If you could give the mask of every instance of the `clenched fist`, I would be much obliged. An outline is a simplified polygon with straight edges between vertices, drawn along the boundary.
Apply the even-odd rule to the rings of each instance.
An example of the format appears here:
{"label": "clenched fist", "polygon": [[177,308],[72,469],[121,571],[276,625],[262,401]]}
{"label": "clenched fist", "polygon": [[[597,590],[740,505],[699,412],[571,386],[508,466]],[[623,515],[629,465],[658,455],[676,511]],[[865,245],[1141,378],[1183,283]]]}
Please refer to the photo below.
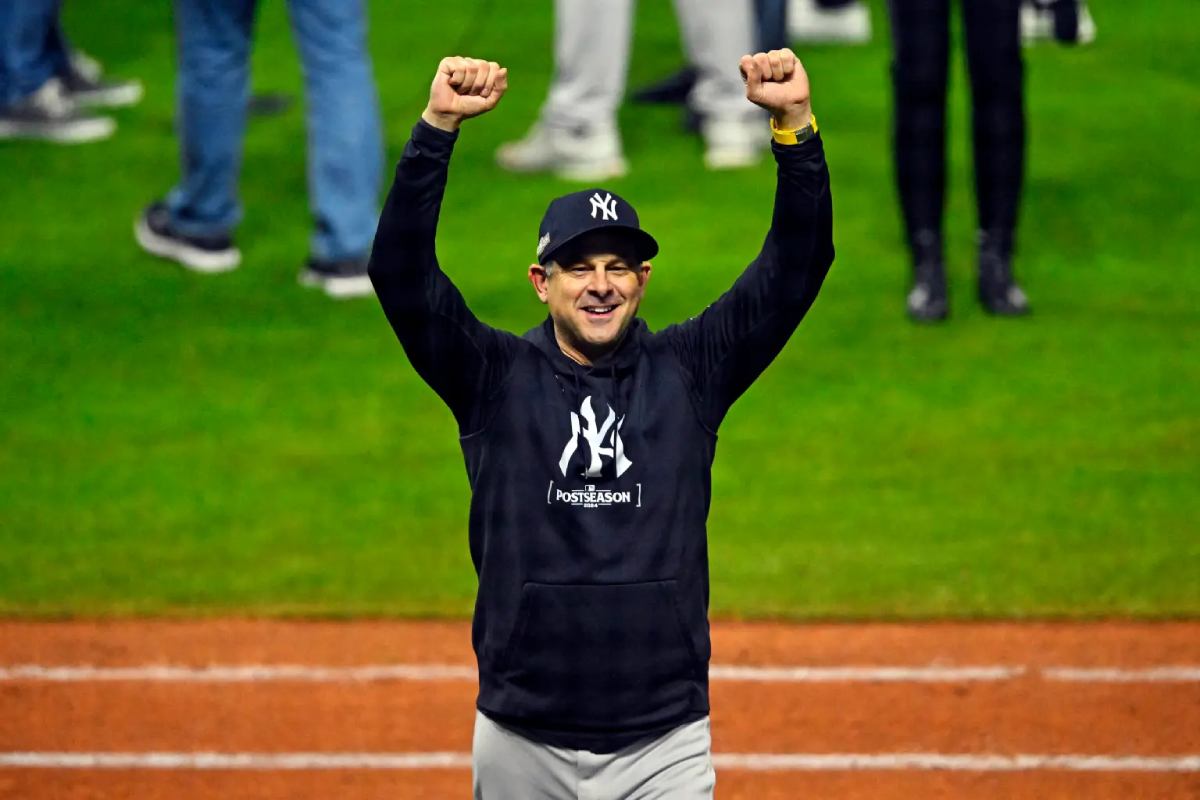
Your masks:
{"label": "clenched fist", "polygon": [[495,107],[507,88],[507,68],[502,68],[495,62],[456,56],[442,59],[439,65],[431,86],[429,102],[421,117],[433,126],[449,131],[456,131],[463,120],[483,114]]}
{"label": "clenched fist", "polygon": [[741,56],[739,66],[746,84],[746,97],[752,102],[769,111],[774,116],[776,127],[785,130],[801,129],[810,122],[812,117],[809,80],[803,65],[789,48]]}

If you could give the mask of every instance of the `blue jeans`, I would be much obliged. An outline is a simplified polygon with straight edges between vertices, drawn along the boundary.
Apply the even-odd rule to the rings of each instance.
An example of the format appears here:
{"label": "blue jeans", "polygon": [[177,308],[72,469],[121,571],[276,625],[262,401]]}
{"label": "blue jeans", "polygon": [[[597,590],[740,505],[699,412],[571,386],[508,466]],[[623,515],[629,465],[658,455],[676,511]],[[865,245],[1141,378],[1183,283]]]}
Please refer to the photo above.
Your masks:
{"label": "blue jeans", "polygon": [[16,103],[33,93],[50,78],[65,71],[68,61],[68,49],[58,23],[61,0],[1,0],[0,5],[0,108]]}
{"label": "blue jeans", "polygon": [[[378,219],[378,200],[383,164],[382,126],[370,60],[367,52],[364,0],[287,0],[290,16],[303,67],[307,104],[309,199],[316,226],[310,245],[313,258],[327,260],[366,258]],[[182,152],[182,180],[166,197],[173,223],[184,233],[196,235],[228,233],[240,220],[242,212],[237,196],[237,179],[241,161],[249,86],[249,61],[256,0],[175,0],[179,46],[178,119]]]}

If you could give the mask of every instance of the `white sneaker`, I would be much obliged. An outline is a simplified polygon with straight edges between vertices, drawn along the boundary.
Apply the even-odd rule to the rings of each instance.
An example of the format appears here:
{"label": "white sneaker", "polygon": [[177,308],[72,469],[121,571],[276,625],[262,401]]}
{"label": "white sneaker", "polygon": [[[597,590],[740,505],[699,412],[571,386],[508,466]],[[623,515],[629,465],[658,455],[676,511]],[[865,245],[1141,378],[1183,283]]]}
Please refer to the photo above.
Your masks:
{"label": "white sneaker", "polygon": [[320,261],[310,258],[298,279],[301,285],[319,288],[333,299],[344,299],[371,296],[375,293],[367,271],[367,263],[365,259],[346,259],[338,261]]}
{"label": "white sneaker", "polygon": [[144,91],[141,82],[136,80],[109,80],[104,77],[102,67],[96,60],[80,51],[73,51],[69,57],[67,70],[61,77],[66,94],[80,107],[104,107],[115,108],[135,105],[141,101]]}
{"label": "white sneaker", "polygon": [[857,0],[839,8],[827,9],[817,5],[816,0],[789,0],[788,11],[788,32],[791,39],[799,42],[818,43],[862,44],[871,40],[871,22],[869,9],[862,0]]}
{"label": "white sneaker", "polygon": [[756,115],[751,118],[725,119],[707,119],[702,123],[701,130],[705,143],[704,163],[709,170],[721,170],[751,167],[759,162],[765,149],[769,146],[769,136],[765,122]]}
{"label": "white sneaker", "polygon": [[65,93],[62,82],[57,78],[51,78],[31,95],[13,105],[0,109],[0,139],[38,139],[67,144],[97,141],[110,137],[116,131],[116,123],[111,118],[93,115],[79,110],[73,100]]}
{"label": "white sneaker", "polygon": [[[1022,41],[1028,45],[1040,40],[1050,40],[1055,38],[1054,11],[1050,8],[1027,0],[1020,6],[1020,28]],[[1082,0],[1078,0],[1078,23],[1076,44],[1084,45],[1094,43],[1096,36],[1096,26],[1087,4]]]}
{"label": "white sneaker", "polygon": [[622,154],[619,136],[615,129],[603,129],[581,132],[536,123],[524,138],[501,145],[496,152],[496,161],[502,168],[519,173],[551,172],[567,180],[586,182],[599,182],[626,175],[627,164]]}

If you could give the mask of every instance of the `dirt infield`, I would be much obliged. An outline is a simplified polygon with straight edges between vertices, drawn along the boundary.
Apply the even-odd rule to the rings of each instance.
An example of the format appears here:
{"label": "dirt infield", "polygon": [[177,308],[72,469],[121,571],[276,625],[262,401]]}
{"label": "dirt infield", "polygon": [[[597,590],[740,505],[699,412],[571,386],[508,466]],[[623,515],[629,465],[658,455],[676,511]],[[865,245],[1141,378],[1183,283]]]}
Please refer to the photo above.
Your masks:
{"label": "dirt infield", "polygon": [[[1200,798],[1200,623],[796,625],[717,623],[713,629],[713,732],[720,798],[1100,798]],[[469,754],[475,685],[466,623],[212,621],[208,622],[0,623],[0,798],[464,798],[469,796]]]}

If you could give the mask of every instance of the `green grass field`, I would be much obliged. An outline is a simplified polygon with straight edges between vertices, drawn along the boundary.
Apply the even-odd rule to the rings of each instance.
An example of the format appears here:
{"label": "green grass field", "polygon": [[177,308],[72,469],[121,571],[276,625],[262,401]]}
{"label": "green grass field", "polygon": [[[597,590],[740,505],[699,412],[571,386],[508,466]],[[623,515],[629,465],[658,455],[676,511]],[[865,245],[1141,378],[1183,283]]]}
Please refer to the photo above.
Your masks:
{"label": "green grass field", "polygon": [[[973,302],[973,215],[965,73],[959,48],[954,57],[947,234],[954,316],[944,327],[913,327],[901,313],[907,270],[891,178],[887,30],[882,3],[874,2],[876,40],[870,47],[803,49],[832,169],[838,258],[819,301],[783,355],[726,419],[716,466],[710,530],[714,612],[721,615],[853,618],[870,617],[1193,616],[1200,613],[1200,165],[1200,30],[1186,21],[1190,0],[1135,3],[1095,0],[1099,42],[1075,51],[1044,44],[1026,52],[1031,145],[1017,268],[1036,308],[1032,319],[987,319]],[[242,269],[223,278],[192,275],[140,253],[130,235],[134,214],[175,180],[178,154],[172,130],[173,40],[167,4],[116,0],[103,6],[68,2],[67,31],[115,74],[142,77],[148,93],[141,107],[120,113],[117,138],[78,148],[0,144],[0,614],[10,616],[158,614],[468,615],[476,586],[466,549],[467,485],[451,416],[411,370],[374,300],[338,304],[295,284],[307,245],[303,109],[250,123],[243,175]],[[373,2],[372,49],[385,112],[389,159],[399,155],[439,57],[461,50],[510,65],[512,89],[497,113],[466,126],[455,157],[439,239],[442,262],[483,320],[523,331],[543,315],[523,277],[546,201],[571,185],[504,174],[491,163],[495,144],[523,133],[542,99],[550,70],[548,4],[526,0],[497,4],[482,23],[465,4]],[[722,291],[753,255],[767,224],[774,180],[771,166],[729,175],[703,171],[700,142],[678,136],[676,111],[627,107],[621,114],[632,175],[612,186],[630,198],[664,247],[643,312],[654,328],[693,314]],[[301,95],[301,81],[282,1],[263,3],[255,60],[255,88]],[[641,3],[631,86],[671,71],[681,58],[670,3]]]}

